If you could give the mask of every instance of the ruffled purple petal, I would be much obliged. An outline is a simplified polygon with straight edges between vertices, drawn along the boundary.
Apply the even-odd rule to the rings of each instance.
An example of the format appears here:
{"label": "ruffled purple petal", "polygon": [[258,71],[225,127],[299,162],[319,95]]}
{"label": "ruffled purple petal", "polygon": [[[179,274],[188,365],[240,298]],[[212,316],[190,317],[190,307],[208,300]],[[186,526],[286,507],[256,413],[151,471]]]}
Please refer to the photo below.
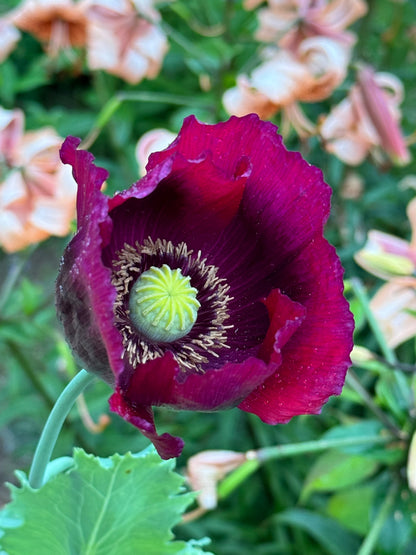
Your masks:
{"label": "ruffled purple petal", "polygon": [[250,173],[248,177],[241,205],[243,215],[246,221],[262,239],[264,251],[268,251],[277,257],[276,265],[281,265],[300,252],[323,226],[329,214],[330,188],[324,183],[321,170],[304,161],[299,153],[287,151],[273,124],[259,120],[257,115],[251,114],[241,118],[232,117],[225,122],[209,125],[199,122],[192,116],[186,118],[178,138],[165,150],[150,156],[147,169],[152,170],[178,151],[187,159],[192,160],[200,156],[201,152],[208,151],[212,152],[212,163],[229,175],[233,174],[236,163],[243,157],[250,161]]}
{"label": "ruffled purple petal", "polygon": [[189,248],[193,248],[197,251],[213,243],[216,237],[229,223],[234,217],[240,205],[249,169],[244,160],[239,160],[233,174],[229,175],[214,166],[209,153],[202,153],[198,159],[190,161],[179,154],[173,154],[171,159],[166,160],[129,189],[117,195],[109,201],[110,215],[114,223],[114,230],[110,244],[104,254],[104,259],[107,264],[111,264],[115,254],[126,243],[133,245],[137,242],[142,243],[146,238],[171,240],[174,244],[185,242]]}
{"label": "ruffled purple petal", "polygon": [[281,287],[290,298],[302,304],[306,310],[306,316],[301,326],[282,350],[282,362],[277,371],[239,405],[239,409],[256,414],[264,421],[270,424],[284,423],[294,416],[301,414],[318,413],[329,397],[340,393],[345,379],[345,375],[350,363],[349,354],[352,348],[353,319],[343,294],[342,269],[334,248],[321,237],[317,237],[310,244],[287,269],[281,280]]}
{"label": "ruffled purple petal", "polygon": [[181,455],[183,441],[166,433],[159,436],[155,427],[151,405],[156,405],[185,410],[211,411],[225,409],[235,406],[277,369],[277,364],[273,363],[267,364],[257,358],[250,358],[240,364],[226,364],[220,369],[211,370],[205,374],[194,374],[187,377],[185,383],[179,383],[176,378],[179,368],[173,356],[169,352],[162,357],[139,366],[127,384],[127,389],[118,388],[110,399],[110,408],[136,427],[152,441],[161,457],[165,459]]}
{"label": "ruffled purple petal", "polygon": [[239,364],[229,363],[220,368],[209,370],[202,374],[193,374],[186,376],[185,381],[180,373],[179,366],[169,350],[164,356],[137,366],[133,374],[121,388],[125,399],[134,406],[146,405],[161,406],[186,410],[214,411],[235,406],[267,378],[273,373],[277,366],[273,363],[269,365],[259,359],[252,357]]}
{"label": "ruffled purple petal", "polygon": [[89,152],[77,149],[81,142],[81,139],[69,136],[64,142],[61,147],[60,152],[62,163],[71,165],[73,169],[73,176],[78,185],[77,200],[77,225],[79,230],[91,217],[91,214],[100,214],[105,217],[108,204],[100,203],[99,207],[96,206],[96,199],[102,197],[100,191],[104,182],[108,177],[108,172],[103,168],[98,167],[93,164],[94,156]]}
{"label": "ruffled purple petal", "polygon": [[94,157],[86,151],[77,150],[80,140],[70,136],[62,145],[61,154],[63,162],[72,165],[74,177],[78,184],[77,208],[78,214],[78,233],[68,245],[63,256],[56,286],[56,301],[58,316],[63,324],[65,335],[77,358],[88,371],[96,373],[110,383],[114,382],[113,372],[120,372],[123,367],[121,359],[123,351],[121,338],[114,326],[113,305],[117,294],[110,281],[110,271],[101,262],[101,251],[110,236],[112,223],[108,215],[108,199],[100,191],[103,182],[107,176],[107,172],[93,164]]}

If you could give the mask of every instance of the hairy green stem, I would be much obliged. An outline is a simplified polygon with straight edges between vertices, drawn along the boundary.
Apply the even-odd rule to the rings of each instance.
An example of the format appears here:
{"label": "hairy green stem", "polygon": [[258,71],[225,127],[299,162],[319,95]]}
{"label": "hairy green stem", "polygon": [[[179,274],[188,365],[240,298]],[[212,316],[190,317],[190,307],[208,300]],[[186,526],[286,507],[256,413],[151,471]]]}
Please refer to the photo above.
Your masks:
{"label": "hairy green stem", "polygon": [[47,420],[36,449],[29,475],[29,482],[32,488],[38,489],[43,485],[46,468],[50,460],[52,453],[54,447],[60,431],[67,416],[79,394],[92,382],[97,378],[93,375],[82,369],[69,383],[63,391],[54,406]]}
{"label": "hairy green stem", "polygon": [[364,435],[344,438],[322,439],[298,443],[266,447],[255,451],[257,458],[262,462],[310,453],[322,451],[329,449],[338,449],[353,446],[368,445],[385,444],[391,442],[393,438],[389,435]]}
{"label": "hairy green stem", "polygon": [[370,555],[374,552],[380,534],[387,518],[392,508],[398,489],[398,484],[394,481],[391,485],[380,509],[374,521],[371,526],[370,531],[361,545],[357,555]]}
{"label": "hairy green stem", "polygon": [[272,460],[279,459],[332,449],[364,445],[373,445],[389,443],[394,438],[389,435],[384,436],[378,435],[368,435],[345,438],[325,439],[262,448],[247,452],[247,461],[228,476],[219,484],[218,491],[219,498],[225,498],[253,473],[257,470],[262,463]]}

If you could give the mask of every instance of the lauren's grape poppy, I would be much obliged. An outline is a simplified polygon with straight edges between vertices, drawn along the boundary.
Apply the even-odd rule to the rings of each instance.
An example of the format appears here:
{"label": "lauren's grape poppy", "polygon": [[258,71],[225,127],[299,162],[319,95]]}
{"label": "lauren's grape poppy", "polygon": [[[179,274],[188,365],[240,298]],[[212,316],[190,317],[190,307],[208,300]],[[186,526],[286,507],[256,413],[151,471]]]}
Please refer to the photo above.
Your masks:
{"label": "lauren's grape poppy", "polygon": [[242,410],[253,413],[269,424],[285,423],[295,415],[318,412],[330,395],[341,393],[352,345],[353,320],[343,295],[342,268],[334,249],[323,237],[323,226],[329,214],[330,189],[323,181],[321,171],[307,163],[299,153],[287,151],[273,124],[260,121],[255,114],[213,125],[202,124],[193,117],[187,118],[176,140],[165,150],[151,155],[144,178],[110,199],[100,191],[108,172],[94,165],[91,153],[77,149],[80,140],[69,136],[61,150],[62,161],[71,165],[78,185],[78,231],[65,250],[57,283],[57,309],[68,340],[76,356],[88,371],[95,372],[114,386],[110,408],[140,429],[154,444],[163,459],[179,455],[184,441],[168,434],[157,435],[151,406],[200,411],[214,411],[237,406]]}

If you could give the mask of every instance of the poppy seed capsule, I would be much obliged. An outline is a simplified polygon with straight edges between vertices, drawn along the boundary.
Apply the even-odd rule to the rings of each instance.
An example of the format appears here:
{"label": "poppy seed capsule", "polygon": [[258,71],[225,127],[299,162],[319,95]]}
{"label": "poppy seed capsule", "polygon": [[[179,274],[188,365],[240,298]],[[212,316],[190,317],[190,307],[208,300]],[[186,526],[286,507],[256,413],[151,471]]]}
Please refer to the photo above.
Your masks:
{"label": "poppy seed capsule", "polygon": [[190,285],[190,277],[183,275],[180,269],[171,269],[167,264],[163,264],[160,268],[153,266],[141,274],[133,286],[129,301],[130,317],[137,330],[150,341],[170,343],[183,337],[190,332],[196,320],[200,304],[196,297],[198,293],[197,289]]}

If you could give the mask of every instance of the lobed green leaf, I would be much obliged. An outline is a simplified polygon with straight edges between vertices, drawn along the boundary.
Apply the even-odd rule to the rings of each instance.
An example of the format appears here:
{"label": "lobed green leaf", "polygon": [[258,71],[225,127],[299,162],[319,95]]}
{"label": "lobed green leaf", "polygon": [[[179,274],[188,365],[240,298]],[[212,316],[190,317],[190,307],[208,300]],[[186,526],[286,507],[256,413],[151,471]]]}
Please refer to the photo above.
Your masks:
{"label": "lobed green leaf", "polygon": [[182,492],[183,478],[173,471],[174,461],[162,461],[152,447],[137,455],[128,454],[121,456],[117,454],[105,459],[92,456],[79,449],[74,450],[74,465],[66,472],[53,477],[39,490],[32,489],[20,474],[21,488],[11,487],[12,501],[1,514],[0,523],[3,534],[0,540],[2,549],[10,555],[29,553],[33,555],[129,555],[136,553],[151,555],[171,554],[192,555],[202,553],[199,542],[173,541],[172,527],[179,521],[183,512],[193,498],[192,494]]}

